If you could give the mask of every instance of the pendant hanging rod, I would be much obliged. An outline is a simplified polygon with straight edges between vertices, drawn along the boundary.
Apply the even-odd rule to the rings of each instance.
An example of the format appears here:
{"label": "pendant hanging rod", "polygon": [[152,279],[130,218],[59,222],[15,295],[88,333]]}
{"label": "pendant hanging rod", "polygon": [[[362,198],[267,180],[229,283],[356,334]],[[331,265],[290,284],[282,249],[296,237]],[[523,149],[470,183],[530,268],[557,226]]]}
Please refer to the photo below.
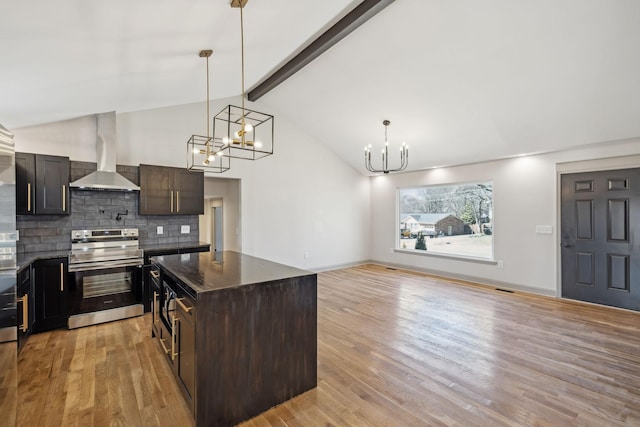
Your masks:
{"label": "pendant hanging rod", "polygon": [[241,77],[242,99],[242,124],[244,128],[245,103],[245,70],[244,47],[244,36],[243,13],[243,7],[240,7],[240,16],[241,38],[241,73],[242,79]]}
{"label": "pendant hanging rod", "polygon": [[206,57],[206,88],[207,94],[206,103],[207,101],[206,110],[207,133],[207,137],[210,137],[210,124],[209,120],[210,112],[210,93],[209,70],[209,59],[213,52],[212,50],[201,50],[199,53],[199,57]]}

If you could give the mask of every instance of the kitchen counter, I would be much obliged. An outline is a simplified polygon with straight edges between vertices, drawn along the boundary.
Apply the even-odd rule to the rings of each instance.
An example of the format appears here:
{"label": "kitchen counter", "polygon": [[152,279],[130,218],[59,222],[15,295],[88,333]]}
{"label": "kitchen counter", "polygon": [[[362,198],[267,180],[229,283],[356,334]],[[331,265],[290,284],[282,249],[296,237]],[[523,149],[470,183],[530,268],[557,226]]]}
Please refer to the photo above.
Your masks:
{"label": "kitchen counter", "polygon": [[38,260],[61,258],[68,258],[69,254],[69,250],[61,250],[57,251],[48,251],[26,252],[17,254],[16,264],[18,273],[26,267]]}
{"label": "kitchen counter", "polygon": [[150,244],[140,244],[140,248],[144,251],[145,255],[152,255],[156,253],[170,252],[175,252],[187,250],[191,252],[202,251],[210,251],[210,244],[205,242],[192,242],[190,243],[172,243]]}
{"label": "kitchen counter", "polygon": [[151,258],[154,281],[154,334],[173,369],[176,380],[188,405],[194,414],[196,426],[224,426],[235,425],[315,387],[317,383],[317,274],[233,251],[156,256]]}
{"label": "kitchen counter", "polygon": [[153,257],[152,261],[162,266],[166,272],[186,285],[196,293],[200,293],[259,283],[265,283],[284,279],[311,275],[315,273],[232,251],[224,251],[213,253],[209,252]]}

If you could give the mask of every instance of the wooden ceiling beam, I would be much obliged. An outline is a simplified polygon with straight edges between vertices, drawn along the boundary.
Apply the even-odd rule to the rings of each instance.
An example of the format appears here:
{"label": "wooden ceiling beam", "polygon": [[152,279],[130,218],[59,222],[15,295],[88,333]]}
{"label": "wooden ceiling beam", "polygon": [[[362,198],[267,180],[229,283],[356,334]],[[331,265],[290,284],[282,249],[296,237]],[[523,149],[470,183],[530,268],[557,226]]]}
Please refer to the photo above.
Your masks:
{"label": "wooden ceiling beam", "polygon": [[281,67],[275,71],[248,93],[248,100],[253,101],[257,100],[286,80],[323,53],[370,19],[395,0],[364,0],[345,16],[327,30]]}

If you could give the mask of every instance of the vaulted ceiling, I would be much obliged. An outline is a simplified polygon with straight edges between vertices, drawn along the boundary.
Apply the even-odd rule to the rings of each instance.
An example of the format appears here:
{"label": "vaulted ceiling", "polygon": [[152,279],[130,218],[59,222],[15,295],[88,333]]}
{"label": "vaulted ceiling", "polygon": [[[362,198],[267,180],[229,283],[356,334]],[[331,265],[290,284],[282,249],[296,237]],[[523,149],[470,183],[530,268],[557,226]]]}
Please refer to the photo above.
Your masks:
{"label": "vaulted ceiling", "polygon": [[[410,145],[410,170],[555,150],[640,136],[640,2],[633,0],[397,0],[259,101],[284,113],[354,167],[364,173],[362,147],[369,143],[381,149],[384,139],[383,119],[390,119],[389,138],[392,148],[404,140]],[[212,98],[236,97],[240,91],[240,46],[238,10],[230,8],[227,0],[37,1],[4,3],[0,41],[0,123],[15,128],[112,110],[123,112],[204,101],[204,61],[197,56],[199,49],[214,49],[211,60]],[[244,11],[247,87],[254,86],[323,30],[355,7],[360,1],[336,0],[310,1],[250,0]]]}

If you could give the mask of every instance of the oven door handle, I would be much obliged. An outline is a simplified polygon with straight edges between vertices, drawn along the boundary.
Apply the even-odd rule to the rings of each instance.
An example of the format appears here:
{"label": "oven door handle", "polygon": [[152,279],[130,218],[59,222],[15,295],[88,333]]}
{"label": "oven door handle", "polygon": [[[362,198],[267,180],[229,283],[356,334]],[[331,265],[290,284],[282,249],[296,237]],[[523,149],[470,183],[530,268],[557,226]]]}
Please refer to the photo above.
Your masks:
{"label": "oven door handle", "polygon": [[137,266],[141,267],[143,264],[143,259],[136,259],[134,260],[121,260],[105,261],[95,262],[79,263],[75,264],[73,263],[69,263],[68,270],[70,272],[75,272],[93,270],[98,270],[114,268],[121,267]]}

